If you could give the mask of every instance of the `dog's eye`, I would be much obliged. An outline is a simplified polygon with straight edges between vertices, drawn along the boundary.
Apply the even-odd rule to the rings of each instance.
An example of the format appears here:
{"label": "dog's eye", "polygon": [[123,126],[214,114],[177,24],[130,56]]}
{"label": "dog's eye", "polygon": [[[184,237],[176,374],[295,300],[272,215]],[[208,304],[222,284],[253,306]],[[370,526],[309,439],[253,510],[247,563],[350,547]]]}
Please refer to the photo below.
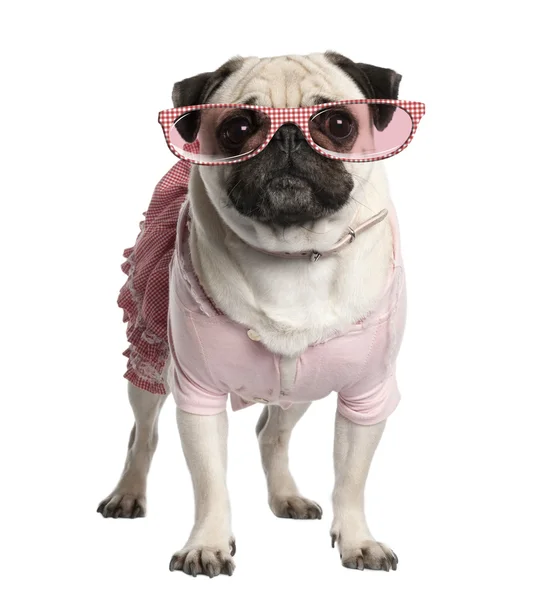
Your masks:
{"label": "dog's eye", "polygon": [[354,126],[353,120],[348,114],[340,112],[336,112],[329,115],[326,120],[326,132],[331,136],[338,140],[346,139],[352,133]]}
{"label": "dog's eye", "polygon": [[242,116],[237,116],[229,119],[221,125],[219,134],[224,144],[228,147],[241,147],[253,133],[254,129],[253,125],[249,118]]}

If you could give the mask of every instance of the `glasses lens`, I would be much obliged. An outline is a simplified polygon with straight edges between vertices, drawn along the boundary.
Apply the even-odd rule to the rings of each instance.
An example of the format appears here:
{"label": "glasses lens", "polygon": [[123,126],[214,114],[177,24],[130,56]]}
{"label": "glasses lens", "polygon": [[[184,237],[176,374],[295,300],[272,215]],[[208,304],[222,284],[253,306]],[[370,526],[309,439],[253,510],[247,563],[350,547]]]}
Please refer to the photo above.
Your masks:
{"label": "glasses lens", "polygon": [[184,158],[208,163],[224,161],[232,161],[252,152],[264,143],[269,129],[269,119],[262,113],[249,109],[230,107],[224,108],[211,108],[195,110],[183,115],[176,120],[170,130],[170,142],[174,150]]}
{"label": "glasses lens", "polygon": [[313,141],[320,147],[338,158],[359,159],[381,158],[397,150],[408,140],[412,130],[412,119],[406,111],[399,107],[387,104],[369,104],[361,103],[342,105],[325,109],[313,116],[309,123],[310,131]]}

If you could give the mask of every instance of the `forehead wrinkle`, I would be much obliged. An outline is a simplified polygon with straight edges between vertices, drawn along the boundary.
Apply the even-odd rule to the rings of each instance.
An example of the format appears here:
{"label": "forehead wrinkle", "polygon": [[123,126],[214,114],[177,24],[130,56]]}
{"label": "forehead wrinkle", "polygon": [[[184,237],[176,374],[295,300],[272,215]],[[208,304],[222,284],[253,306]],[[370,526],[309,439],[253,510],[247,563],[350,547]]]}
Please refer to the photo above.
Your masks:
{"label": "forehead wrinkle", "polygon": [[287,56],[286,58],[288,62],[293,62],[300,66],[307,74],[312,74],[312,72],[303,62],[305,57],[299,56]]}
{"label": "forehead wrinkle", "polygon": [[[313,62],[307,59],[307,57],[295,55],[297,56],[287,56],[287,61],[294,66],[285,73],[286,83],[286,100],[285,104],[288,106],[301,106],[308,105],[307,98],[313,96],[312,92],[307,92],[305,88],[313,88],[322,75],[322,70],[319,66],[319,71],[317,74],[313,68]],[[289,85],[288,79],[294,78],[294,84]]]}
{"label": "forehead wrinkle", "polygon": [[316,86],[317,91],[313,90],[312,95],[313,99],[317,96],[325,96],[330,97],[332,101],[344,99],[345,94],[337,92],[337,88],[331,80],[331,79],[324,70],[320,72],[319,77],[322,81],[320,86]]}
{"label": "forehead wrinkle", "polygon": [[[272,59],[261,59],[256,62],[243,74],[238,83],[239,90],[237,93],[238,97],[245,96],[245,91],[247,86],[255,80],[250,77],[256,68],[268,64]],[[256,78],[257,79],[261,78],[258,75]]]}
{"label": "forehead wrinkle", "polygon": [[[326,101],[333,101],[343,99],[333,90],[333,86],[329,84],[325,77],[321,78],[326,80],[323,82],[322,80],[320,85],[315,85],[315,88],[308,92],[303,98],[302,104],[309,106],[317,104],[322,102],[316,102],[320,98],[327,97],[329,100]],[[316,80],[319,78],[315,78]]]}
{"label": "forehead wrinkle", "polygon": [[241,91],[241,94],[237,96],[238,99],[233,101],[237,102],[239,98],[245,98],[245,97],[258,99],[258,104],[265,100],[263,99],[269,98],[273,88],[271,80],[262,76],[257,76],[257,77],[247,82]]}
{"label": "forehead wrinkle", "polygon": [[[336,74],[328,72],[322,63],[317,60],[313,55],[308,56],[299,56],[297,61],[308,73],[312,79],[316,82],[315,89],[302,96],[303,100],[302,104],[311,105],[315,104],[315,99],[321,96],[326,96],[332,101],[345,99],[346,94],[337,92],[337,88],[331,79]],[[305,66],[302,61],[311,65],[311,69]]]}
{"label": "forehead wrinkle", "polygon": [[[329,87],[327,90],[331,96],[334,94],[334,100],[355,99],[364,98],[365,96],[354,81],[336,65],[331,62],[322,54],[313,54],[303,57],[309,62],[319,68],[320,75],[326,82]],[[342,89],[347,83],[353,91],[348,92]]]}
{"label": "forehead wrinkle", "polygon": [[288,107],[297,107],[303,105],[304,93],[302,89],[303,85],[303,82],[299,82],[296,86],[292,85],[286,85],[285,90],[285,100],[284,104]]}
{"label": "forehead wrinkle", "polygon": [[310,106],[316,103],[316,96],[328,97],[331,101],[363,97],[360,91],[354,92],[355,84],[347,75],[321,55],[314,54],[306,56],[297,55],[262,58],[250,57],[230,83],[226,92],[223,88],[226,97],[223,101],[236,103],[249,98],[254,99],[256,104],[280,107],[299,106]]}
{"label": "forehead wrinkle", "polygon": [[[269,100],[271,105],[277,107],[284,107],[304,105],[304,98],[309,94],[303,90],[307,87],[308,78],[320,79],[316,75],[315,71],[310,68],[316,66],[321,73],[323,68],[302,56],[278,56],[262,60],[252,67],[251,73],[255,69],[263,71],[263,75],[248,82],[243,78],[242,96],[246,97],[246,89],[250,83],[255,87],[259,87],[264,89],[252,90],[251,96],[257,96],[262,99]],[[265,70],[269,66],[269,77],[264,76]],[[310,79],[310,87],[314,87]]]}

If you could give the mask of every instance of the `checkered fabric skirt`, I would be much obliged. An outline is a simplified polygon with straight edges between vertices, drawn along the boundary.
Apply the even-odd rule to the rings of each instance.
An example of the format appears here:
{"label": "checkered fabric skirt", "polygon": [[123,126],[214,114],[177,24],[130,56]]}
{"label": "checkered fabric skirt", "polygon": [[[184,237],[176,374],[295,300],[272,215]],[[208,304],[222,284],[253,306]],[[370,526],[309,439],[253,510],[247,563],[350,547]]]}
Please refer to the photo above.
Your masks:
{"label": "checkered fabric skirt", "polygon": [[140,388],[156,394],[166,394],[163,373],[164,367],[169,355],[167,328],[169,277],[169,267],[175,247],[177,222],[180,208],[185,200],[188,187],[190,164],[180,159],[156,186],[148,210],[142,215],[146,218],[140,224],[140,231],[134,246],[124,251],[125,262],[120,266],[128,278],[120,291],[117,302],[124,312],[123,321],[127,323],[126,333],[129,346],[122,354],[128,358],[127,368],[124,377]]}

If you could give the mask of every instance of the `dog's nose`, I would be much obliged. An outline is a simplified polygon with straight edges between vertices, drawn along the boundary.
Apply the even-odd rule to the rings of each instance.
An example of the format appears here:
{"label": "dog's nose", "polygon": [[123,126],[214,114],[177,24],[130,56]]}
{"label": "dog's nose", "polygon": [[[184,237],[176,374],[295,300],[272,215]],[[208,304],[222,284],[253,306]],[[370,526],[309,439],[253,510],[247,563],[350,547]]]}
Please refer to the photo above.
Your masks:
{"label": "dog's nose", "polygon": [[279,149],[286,153],[292,153],[296,151],[304,140],[304,136],[298,127],[293,124],[284,124],[279,128],[274,137],[278,145]]}

